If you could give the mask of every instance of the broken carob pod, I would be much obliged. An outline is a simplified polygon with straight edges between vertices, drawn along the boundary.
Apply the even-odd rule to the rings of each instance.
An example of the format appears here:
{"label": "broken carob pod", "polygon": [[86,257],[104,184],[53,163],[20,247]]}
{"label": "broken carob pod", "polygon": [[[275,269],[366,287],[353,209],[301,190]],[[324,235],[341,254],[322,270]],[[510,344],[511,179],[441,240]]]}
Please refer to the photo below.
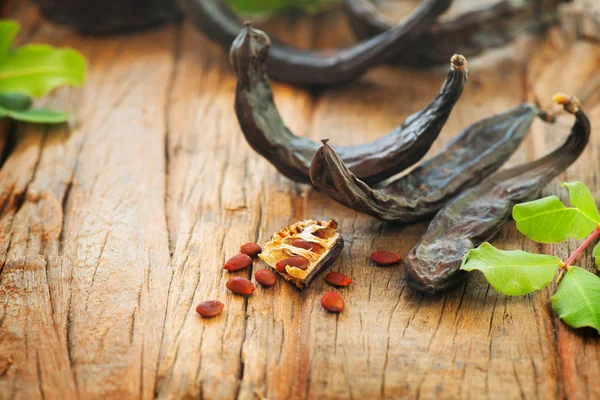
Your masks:
{"label": "broken carob pod", "polygon": [[[305,288],[318,272],[330,265],[336,260],[344,246],[343,238],[337,231],[337,222],[333,220],[325,221],[306,220],[297,222],[275,233],[265,245],[259,257],[275,270],[285,279],[293,283],[299,288]],[[306,243],[315,244],[309,247]]]}
{"label": "broken carob pod", "polygon": [[[265,63],[269,49],[269,40],[265,33],[246,25],[231,47],[231,63],[238,77],[236,90],[235,109],[242,130],[250,146],[269,161],[283,174],[293,180],[310,183],[309,172],[311,160],[319,144],[307,138],[296,136],[285,125],[275,105],[268,76],[265,69]],[[451,67],[446,79],[436,97],[423,109],[408,117],[403,124],[384,136],[370,143],[355,146],[339,147],[337,150],[352,172],[365,182],[374,183],[384,180],[402,171],[417,162],[424,156],[438,136],[453,107],[460,97],[467,79],[466,59],[459,55],[454,55],[451,60]]]}
{"label": "broken carob pod", "polygon": [[352,209],[372,215],[384,221],[403,223],[411,223],[433,215],[451,198],[466,188],[475,185],[495,171],[513,154],[529,131],[531,125],[536,115],[547,120],[551,119],[547,114],[528,104],[523,104],[506,111],[483,119],[473,124],[461,133],[434,157],[426,161],[408,174],[391,181],[381,188],[373,189],[351,172],[340,157],[329,145],[325,139],[313,158],[310,171],[312,183],[330,197]]}
{"label": "broken carob pod", "polygon": [[465,271],[460,270],[462,259],[468,251],[493,238],[510,218],[513,206],[518,203],[532,200],[540,196],[542,189],[555,177],[561,173],[575,161],[586,147],[590,134],[590,123],[576,99],[558,94],[554,99],[576,118],[570,134],[564,143],[550,154],[532,162],[498,172],[479,185],[464,192],[443,208],[431,222],[427,231],[405,259],[405,278],[409,286],[417,290],[431,294],[448,289],[458,284],[465,275]]}
{"label": "broken carob pod", "polygon": [[[351,81],[373,67],[385,63],[391,55],[396,54],[409,45],[416,32],[421,32],[434,23],[438,15],[442,14],[450,5],[453,0],[424,0],[418,8],[402,22],[371,38],[345,49],[331,50],[322,52],[302,50],[274,41],[268,63],[269,73],[273,79],[299,85],[315,85],[321,86],[338,84]],[[224,48],[228,49],[243,27],[234,13],[223,4],[222,0],[178,0],[184,13],[193,23],[201,31]]]}
{"label": "broken carob pod", "polygon": [[[397,64],[419,66],[439,65],[445,63],[447,51],[458,52],[470,58],[488,49],[505,45],[525,32],[538,33],[559,22],[559,5],[571,0],[500,0],[494,3],[478,6],[460,13],[450,18],[442,18],[422,32],[415,34],[411,44],[389,60]],[[345,0],[346,11],[353,33],[361,40],[378,35],[392,27],[393,23],[368,0]]]}

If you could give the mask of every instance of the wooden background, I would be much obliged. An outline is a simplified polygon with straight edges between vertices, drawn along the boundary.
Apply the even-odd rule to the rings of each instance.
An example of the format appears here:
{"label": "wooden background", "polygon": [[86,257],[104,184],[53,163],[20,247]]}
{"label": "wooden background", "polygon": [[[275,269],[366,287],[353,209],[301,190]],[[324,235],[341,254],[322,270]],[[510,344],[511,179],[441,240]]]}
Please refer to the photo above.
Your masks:
{"label": "wooden background", "polygon": [[[0,173],[0,399],[184,398],[237,399],[513,398],[600,398],[600,341],[592,330],[571,330],[556,318],[548,304],[555,287],[513,299],[495,292],[477,272],[466,283],[443,296],[426,297],[405,287],[402,267],[380,268],[369,265],[367,257],[375,248],[407,253],[428,225],[393,226],[346,209],[312,188],[289,181],[247,146],[233,112],[234,78],[225,52],[201,36],[186,22],[131,36],[86,39],[40,19],[33,4],[13,1],[7,15],[20,21],[23,27],[18,43],[34,41],[78,48],[89,59],[89,77],[83,89],[60,89],[42,103],[74,114],[70,127],[20,126],[1,141],[5,150]],[[542,38],[522,38],[515,44],[469,60],[470,80],[433,151],[437,150],[471,122],[524,101],[536,101],[548,107],[557,90],[579,96],[594,126],[600,126],[600,44],[592,39],[576,39],[578,29],[555,29]],[[350,85],[314,92],[275,83],[276,102],[289,126],[297,133],[317,139],[328,136],[334,144],[360,143],[382,135],[428,102],[444,79],[446,67],[428,71],[381,67]],[[274,231],[301,218],[337,218],[347,245],[333,269],[352,276],[354,283],[341,291],[347,307],[339,316],[325,313],[318,300],[330,287],[320,278],[302,293],[281,279],[273,289],[259,288],[249,300],[229,293],[224,284],[231,275],[249,276],[263,265],[233,274],[223,271],[222,264],[246,241],[264,242]],[[341,46],[352,42],[344,18],[335,11],[316,18],[285,18],[269,24],[268,31],[304,48]],[[597,132],[580,160],[545,190],[566,199],[561,180],[583,180],[600,201],[599,162],[600,136]],[[562,142],[573,120],[563,115],[553,127],[539,122],[509,165],[539,157]],[[552,253],[565,257],[576,243],[540,247],[521,236],[510,222],[494,244],[500,248]],[[197,302],[217,298],[226,304],[223,315],[204,321],[194,312]],[[594,270],[589,251],[579,264]]]}

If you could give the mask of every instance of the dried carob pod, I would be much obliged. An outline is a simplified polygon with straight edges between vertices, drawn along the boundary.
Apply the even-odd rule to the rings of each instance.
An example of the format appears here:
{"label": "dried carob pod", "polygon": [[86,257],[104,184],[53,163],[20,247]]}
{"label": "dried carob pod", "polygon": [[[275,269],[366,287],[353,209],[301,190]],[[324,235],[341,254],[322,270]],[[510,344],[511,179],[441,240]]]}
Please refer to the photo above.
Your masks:
{"label": "dried carob pod", "polygon": [[382,188],[373,189],[351,172],[340,157],[329,145],[325,139],[313,158],[310,170],[310,176],[313,184],[333,199],[355,210],[372,215],[384,221],[404,223],[414,222],[432,215],[437,211],[451,198],[464,189],[475,185],[499,168],[517,148],[528,132],[536,115],[548,120],[549,116],[532,105],[523,104],[506,111],[483,119],[467,128],[436,155],[406,175],[389,182]]}
{"label": "dried carob pod", "polygon": [[[339,255],[344,245],[343,239],[337,231],[337,222],[333,220],[326,221],[304,220],[295,223],[275,233],[265,245],[259,257],[278,272],[283,278],[293,283],[299,288],[303,288],[322,270],[333,263]],[[306,242],[315,244],[313,246],[305,246]]]}
{"label": "dried carob pod", "polygon": [[587,145],[590,134],[590,123],[576,99],[558,94],[555,99],[567,111],[575,115],[575,122],[567,139],[562,145],[551,153],[537,160],[509,169],[497,172],[479,185],[464,192],[443,208],[431,222],[427,231],[405,259],[406,273],[405,278],[409,286],[420,291],[431,294],[450,288],[459,283],[465,274],[460,268],[463,257],[470,250],[484,242],[492,239],[509,219],[514,205],[521,202],[532,200],[540,196],[542,190],[551,180],[571,165],[579,156]]}
{"label": "dried carob pod", "polygon": [[[453,0],[424,0],[418,8],[402,22],[371,38],[345,49],[331,50],[322,52],[301,50],[275,41],[268,62],[269,73],[273,79],[299,85],[316,85],[321,86],[339,84],[353,80],[371,68],[383,63],[409,45],[416,32],[421,32],[434,23],[438,15],[442,14],[450,5]],[[222,47],[228,49],[243,27],[236,15],[219,0],[179,0],[180,7],[197,28]]]}
{"label": "dried carob pod", "polygon": [[[274,103],[271,87],[266,71],[265,64],[269,50],[269,39],[266,34],[247,25],[233,43],[230,54],[231,62],[238,78],[236,87],[235,110],[242,130],[250,146],[269,161],[283,174],[293,180],[310,183],[309,172],[311,160],[319,144],[307,138],[296,136],[285,125]],[[389,178],[417,162],[424,156],[438,136],[454,105],[461,96],[467,78],[466,59],[459,55],[454,55],[451,60],[451,67],[446,79],[436,97],[423,109],[408,117],[403,124],[384,136],[368,144],[336,148],[338,152],[353,173],[366,182],[373,183]]]}
{"label": "dried carob pod", "polygon": [[[419,66],[443,64],[448,51],[458,52],[468,57],[474,56],[488,49],[505,45],[524,32],[538,33],[557,23],[559,19],[558,5],[571,0],[500,0],[492,4],[488,4],[467,10],[451,18],[442,18],[421,33],[416,33],[410,45],[390,60],[397,64]],[[359,39],[364,39],[378,35],[390,28],[394,24],[368,0],[345,0],[346,9],[352,30]]]}

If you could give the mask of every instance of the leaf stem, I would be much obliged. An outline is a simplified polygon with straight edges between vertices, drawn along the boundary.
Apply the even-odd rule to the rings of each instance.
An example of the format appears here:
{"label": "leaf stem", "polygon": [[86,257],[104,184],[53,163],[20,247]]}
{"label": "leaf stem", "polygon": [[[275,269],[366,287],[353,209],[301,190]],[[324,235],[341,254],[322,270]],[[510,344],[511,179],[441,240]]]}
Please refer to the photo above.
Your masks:
{"label": "leaf stem", "polygon": [[580,245],[570,256],[564,263],[563,269],[570,269],[570,268],[574,262],[589,245],[597,239],[600,235],[600,224]]}

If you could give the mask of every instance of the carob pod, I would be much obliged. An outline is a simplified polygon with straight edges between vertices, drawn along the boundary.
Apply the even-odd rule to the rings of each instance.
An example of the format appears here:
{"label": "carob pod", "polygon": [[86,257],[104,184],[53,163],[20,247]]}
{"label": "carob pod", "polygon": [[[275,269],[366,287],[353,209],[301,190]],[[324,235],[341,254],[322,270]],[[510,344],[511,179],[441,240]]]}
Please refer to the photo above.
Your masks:
{"label": "carob pod", "polygon": [[518,203],[532,200],[540,196],[542,190],[550,181],[573,163],[586,147],[590,134],[590,123],[576,99],[558,94],[554,99],[563,106],[565,110],[575,115],[575,122],[567,139],[562,145],[551,153],[537,160],[509,169],[498,172],[479,185],[464,192],[442,209],[431,222],[427,231],[405,259],[406,274],[405,278],[409,286],[417,290],[430,294],[448,289],[458,284],[465,275],[465,271],[459,270],[464,255],[470,250],[484,242],[494,238],[511,216],[513,206]]}
{"label": "carob pod", "polygon": [[[263,251],[258,256],[280,274],[285,279],[293,283],[300,289],[306,287],[318,272],[330,265],[336,260],[344,246],[343,238],[337,231],[337,224],[335,220],[326,221],[304,220],[295,223],[275,233],[263,247]],[[321,248],[315,251],[291,245],[298,239],[319,244]],[[300,258],[306,261],[299,267],[295,266],[297,262],[287,264],[284,260]],[[318,231],[323,233],[323,238],[318,237],[314,233]]]}
{"label": "carob pod", "polygon": [[[505,45],[512,41],[519,35],[526,32],[538,33],[557,23],[559,19],[558,5],[571,0],[500,0],[495,3],[475,7],[450,18],[442,18],[422,32],[415,34],[411,44],[389,60],[396,64],[418,66],[426,66],[443,64],[449,51],[461,53],[467,57],[472,57],[488,49]],[[368,0],[345,0],[346,11],[354,34],[361,40],[378,35],[392,27],[393,23]]]}
{"label": "carob pod", "polygon": [[[296,136],[285,125],[274,103],[273,96],[265,64],[269,50],[269,39],[266,34],[247,25],[243,29],[232,45],[230,55],[232,65],[237,75],[235,110],[242,130],[250,146],[269,161],[283,174],[289,178],[301,182],[310,183],[309,172],[311,160],[320,144],[307,138]],[[451,67],[446,79],[436,97],[423,109],[409,116],[403,124],[384,136],[370,143],[355,146],[339,147],[337,150],[350,169],[361,179],[370,183],[378,182],[397,174],[418,161],[424,156],[438,136],[454,105],[461,96],[467,77],[466,59],[459,55],[454,55],[451,60]]]}
{"label": "carob pod", "polygon": [[[421,32],[434,23],[438,15],[442,14],[451,4],[453,0],[424,0],[416,10],[402,22],[371,38],[345,49],[318,51],[304,51],[275,41],[268,62],[269,73],[273,79],[299,85],[307,85],[324,86],[344,83],[353,80],[371,68],[384,63],[392,56],[397,54],[410,44],[416,32]],[[194,23],[195,27],[224,48],[228,49],[243,27],[236,15],[219,0],[179,0],[179,4],[188,18]],[[451,56],[449,52],[445,57]]]}
{"label": "carob pod", "polygon": [[551,119],[547,114],[528,104],[523,104],[499,114],[485,118],[468,127],[434,157],[426,161],[408,174],[390,182],[380,189],[373,189],[351,172],[340,157],[329,145],[325,139],[313,158],[309,175],[314,185],[330,197],[352,209],[372,215],[384,221],[407,223],[418,221],[434,214],[451,198],[466,188],[474,186],[501,166],[518,147],[528,132],[536,115],[547,120]]}

